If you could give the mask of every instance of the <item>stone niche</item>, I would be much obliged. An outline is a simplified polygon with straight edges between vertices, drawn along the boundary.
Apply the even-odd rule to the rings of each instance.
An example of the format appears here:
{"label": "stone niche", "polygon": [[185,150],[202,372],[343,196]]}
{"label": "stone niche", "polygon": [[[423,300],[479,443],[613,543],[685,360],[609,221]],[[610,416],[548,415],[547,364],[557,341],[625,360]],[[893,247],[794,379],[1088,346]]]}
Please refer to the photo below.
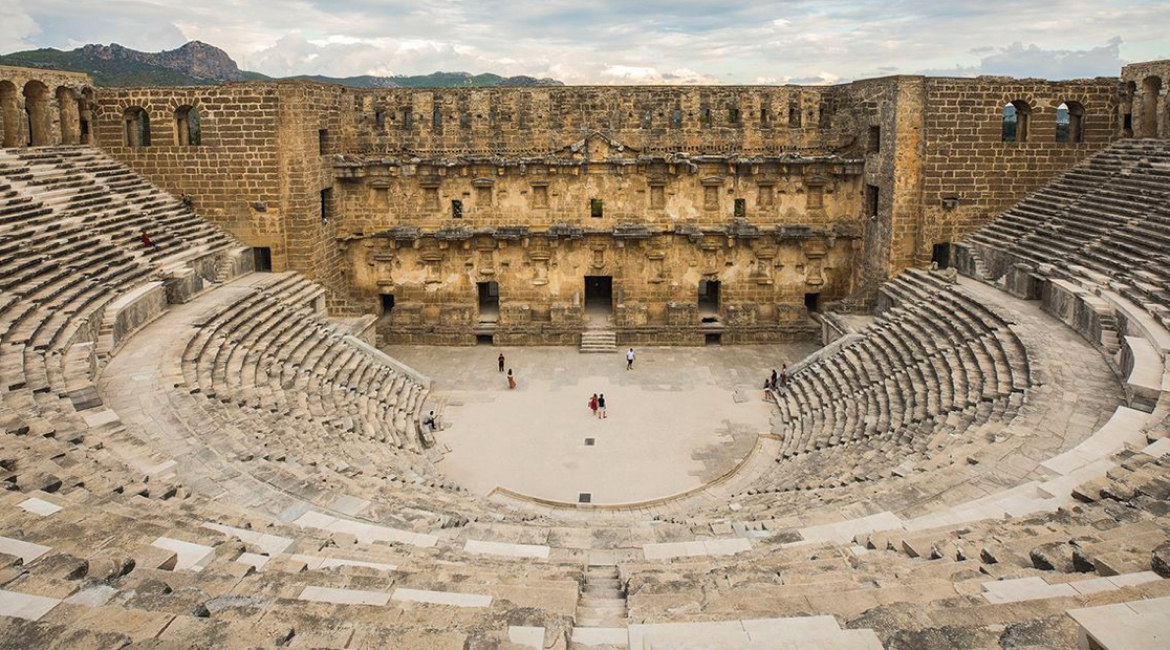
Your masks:
{"label": "stone niche", "polygon": [[758,311],[758,304],[750,302],[738,302],[726,304],[724,308],[726,324],[730,326],[752,326],[757,323]]}
{"label": "stone niche", "polygon": [[649,312],[646,304],[634,301],[628,301],[618,304],[615,315],[615,321],[618,326],[629,327],[646,326],[649,322]]}
{"label": "stone niche", "polygon": [[468,327],[474,324],[477,315],[476,308],[470,305],[443,305],[441,311],[441,321],[446,327],[455,326],[461,326]]}
{"label": "stone niche", "polygon": [[423,314],[424,306],[421,302],[404,302],[395,305],[391,313],[391,321],[394,326],[417,326],[424,324],[424,318]]}
{"label": "stone niche", "polygon": [[581,308],[577,303],[561,302],[554,302],[550,308],[550,321],[553,326],[579,326],[582,320]]}
{"label": "stone niche", "polygon": [[808,319],[808,313],[807,308],[803,305],[796,305],[784,303],[778,303],[773,306],[776,317],[777,324],[787,324],[803,322]]}
{"label": "stone niche", "polygon": [[500,304],[499,325],[504,326],[525,325],[533,322],[532,313],[532,309],[528,303],[514,302]]}
{"label": "stone niche", "polygon": [[675,327],[679,327],[696,325],[699,321],[698,310],[698,305],[695,303],[686,303],[670,302],[667,307],[667,317],[668,325]]}

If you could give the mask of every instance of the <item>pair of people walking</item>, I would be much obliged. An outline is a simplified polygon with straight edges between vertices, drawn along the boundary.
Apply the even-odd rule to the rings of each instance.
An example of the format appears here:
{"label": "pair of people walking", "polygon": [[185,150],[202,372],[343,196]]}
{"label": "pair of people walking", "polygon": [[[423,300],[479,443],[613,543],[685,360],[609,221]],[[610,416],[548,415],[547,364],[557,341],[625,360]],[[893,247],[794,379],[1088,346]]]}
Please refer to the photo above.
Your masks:
{"label": "pair of people walking", "polygon": [[594,393],[590,399],[588,405],[593,414],[599,419],[603,419],[607,418],[606,406],[606,402],[604,394],[600,394]]}
{"label": "pair of people walking", "polygon": [[[506,376],[509,389],[511,390],[516,388],[516,380],[512,369],[508,367]],[[498,373],[505,373],[505,357],[502,352],[498,357]]]}

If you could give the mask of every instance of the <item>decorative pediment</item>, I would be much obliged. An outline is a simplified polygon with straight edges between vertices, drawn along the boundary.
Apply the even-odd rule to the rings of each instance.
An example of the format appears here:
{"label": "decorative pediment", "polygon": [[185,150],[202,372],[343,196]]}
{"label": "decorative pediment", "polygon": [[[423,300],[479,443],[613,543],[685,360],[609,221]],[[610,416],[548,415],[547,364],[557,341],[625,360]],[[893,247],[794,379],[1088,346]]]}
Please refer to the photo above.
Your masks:
{"label": "decorative pediment", "polygon": [[599,131],[592,131],[580,140],[569,145],[563,152],[576,157],[583,157],[591,161],[602,161],[614,158],[635,158],[639,150],[624,144]]}

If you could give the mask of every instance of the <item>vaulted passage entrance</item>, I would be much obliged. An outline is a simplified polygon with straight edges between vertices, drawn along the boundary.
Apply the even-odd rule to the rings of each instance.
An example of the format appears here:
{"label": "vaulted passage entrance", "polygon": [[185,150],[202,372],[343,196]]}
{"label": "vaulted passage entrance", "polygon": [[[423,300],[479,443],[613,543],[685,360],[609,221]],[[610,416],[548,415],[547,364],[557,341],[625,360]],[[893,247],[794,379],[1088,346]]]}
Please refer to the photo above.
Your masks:
{"label": "vaulted passage entrance", "polygon": [[591,325],[605,325],[610,319],[613,312],[613,289],[612,276],[585,276],[585,315]]}
{"label": "vaulted passage entrance", "polygon": [[497,282],[493,281],[477,283],[479,315],[479,322],[489,322],[494,323],[499,321],[499,287]]}

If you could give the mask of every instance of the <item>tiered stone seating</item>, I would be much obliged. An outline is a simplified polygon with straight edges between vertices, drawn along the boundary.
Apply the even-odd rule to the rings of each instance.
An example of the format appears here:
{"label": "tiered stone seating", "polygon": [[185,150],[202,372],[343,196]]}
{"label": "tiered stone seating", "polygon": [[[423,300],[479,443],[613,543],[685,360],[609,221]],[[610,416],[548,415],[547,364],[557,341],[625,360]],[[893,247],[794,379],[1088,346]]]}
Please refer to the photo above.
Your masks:
{"label": "tiered stone seating", "polygon": [[[0,479],[7,490],[0,498],[0,648],[196,647],[445,648],[651,647],[683,643],[766,648],[1066,648],[1075,643],[1083,623],[1100,635],[1101,607],[1121,602],[1137,618],[1169,595],[1168,566],[1170,445],[1139,411],[1123,408],[1121,390],[1102,359],[1061,359],[1064,332],[994,288],[925,271],[908,271],[882,289],[878,321],[835,351],[797,368],[779,408],[775,461],[745,491],[626,514],[583,511],[572,517],[477,500],[445,482],[424,451],[416,423],[429,395],[426,380],[353,340],[321,314],[322,288],[295,274],[253,274],[172,306],[125,347],[99,352],[104,307],[156,280],[176,262],[233,244],[229,239],[91,148],[0,152]],[[1157,284],[1159,240],[1137,226],[1170,222],[1154,193],[1147,211],[1131,216],[1106,189],[1073,212],[1064,209],[1102,173],[1145,188],[1162,163],[1131,174],[1134,151],[1107,150],[1028,201],[1033,211],[987,234],[1038,241],[1050,222],[1062,243],[1051,251],[1028,244],[1029,255],[1065,255],[1077,266]],[[1115,269],[1140,256],[1152,277]],[[1107,208],[1119,228],[1101,228],[1091,215]],[[1131,296],[1152,300],[1158,293],[1127,280]],[[137,238],[144,227],[161,250],[143,250]],[[111,391],[110,374],[134,379]],[[1167,417],[1161,401],[1149,421]]]}
{"label": "tiered stone seating", "polygon": [[[258,290],[244,295],[209,318],[187,344],[183,359],[184,387],[201,399],[196,403],[217,429],[229,434],[237,454],[253,457],[297,459],[298,464],[327,467],[354,480],[352,468],[365,467],[418,480],[432,479],[437,475],[421,453],[419,421],[428,390],[416,380],[381,364],[346,340],[318,317],[315,305],[324,290],[295,274],[281,274]],[[370,474],[362,491],[375,490],[381,479]]]}
{"label": "tiered stone seating", "polygon": [[884,312],[875,325],[861,332],[862,338],[823,360],[794,372],[786,395],[779,402],[786,419],[781,459],[766,484],[769,490],[780,492],[838,486],[899,476],[898,467],[912,466],[929,451],[941,450],[956,441],[966,442],[978,433],[991,435],[1014,417],[1031,383],[1027,353],[1004,319],[950,284],[927,272],[908,271],[882,289],[892,307]]}
{"label": "tiered stone seating", "polygon": [[151,260],[158,261],[177,255],[186,258],[228,248],[234,244],[227,235],[196,215],[193,210],[174,197],[161,191],[123,165],[89,147],[61,147],[0,152],[0,174],[8,173],[13,179],[26,183],[42,201],[57,209],[59,219],[80,219],[97,234],[126,249],[143,248],[140,237],[144,231],[153,245],[142,253]]}
{"label": "tiered stone seating", "polygon": [[998,277],[1009,270],[1011,260],[1045,266],[1050,277],[1103,277],[1117,284],[1121,294],[1140,304],[1156,306],[1155,315],[1165,323],[1170,303],[1170,292],[1166,289],[1170,276],[1170,170],[1170,148],[1164,140],[1122,140],[1092,156],[1025,199],[983,229],[970,236],[968,242],[987,259],[996,259],[991,276]]}

